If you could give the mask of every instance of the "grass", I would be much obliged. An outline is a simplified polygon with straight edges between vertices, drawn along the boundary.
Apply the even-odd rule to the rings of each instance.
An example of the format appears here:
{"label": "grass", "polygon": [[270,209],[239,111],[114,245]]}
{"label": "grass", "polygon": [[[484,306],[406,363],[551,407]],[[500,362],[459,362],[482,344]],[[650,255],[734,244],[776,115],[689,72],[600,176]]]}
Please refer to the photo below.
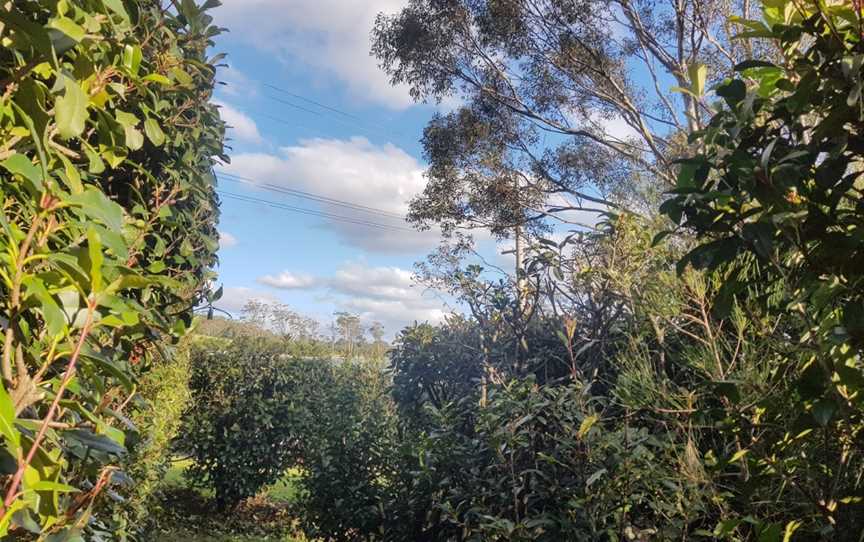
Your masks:
{"label": "grass", "polygon": [[173,463],[164,479],[164,493],[163,512],[159,520],[159,531],[155,536],[154,542],[288,542],[309,542],[296,528],[296,520],[291,513],[291,505],[297,502],[300,490],[297,481],[300,475],[299,471],[291,470],[279,481],[263,490],[259,495],[242,504],[234,511],[221,515],[215,512],[212,505],[213,491],[191,488],[184,474],[191,460],[181,460]]}

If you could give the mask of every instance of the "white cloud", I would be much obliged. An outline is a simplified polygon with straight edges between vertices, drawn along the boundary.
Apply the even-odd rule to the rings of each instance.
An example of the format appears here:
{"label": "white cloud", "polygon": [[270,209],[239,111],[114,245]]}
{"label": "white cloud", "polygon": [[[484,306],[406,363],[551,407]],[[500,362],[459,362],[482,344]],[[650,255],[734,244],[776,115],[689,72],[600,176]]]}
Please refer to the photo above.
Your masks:
{"label": "white cloud", "polygon": [[314,139],[301,141],[298,145],[280,148],[278,154],[256,153],[242,153],[233,155],[231,164],[223,166],[225,171],[258,181],[301,190],[361,206],[381,210],[384,214],[297,199],[268,193],[266,197],[309,208],[319,205],[321,210],[357,221],[382,225],[386,228],[339,221],[325,221],[325,227],[336,232],[344,243],[367,250],[383,252],[401,252],[413,250],[429,250],[437,244],[439,237],[438,231],[416,232],[401,218],[407,213],[409,201],[423,190],[425,183],[422,167],[417,160],[392,144],[375,145],[360,136],[348,140],[328,139]]}
{"label": "white cloud", "polygon": [[286,271],[276,276],[259,277],[258,282],[278,288],[309,289],[325,288],[328,293],[326,300],[333,303],[337,309],[359,314],[363,322],[381,321],[392,334],[415,321],[439,323],[447,313],[443,302],[414,283],[412,272],[401,268],[384,266],[374,267],[362,262],[346,262],[330,277],[311,277]]}
{"label": "white cloud", "polygon": [[407,108],[412,102],[406,87],[391,87],[387,76],[377,66],[377,60],[370,55],[370,32],[378,12],[394,13],[406,5],[408,0],[223,0],[223,5],[214,11],[217,23],[230,29],[230,38],[242,40],[264,51],[276,53],[289,68],[301,64],[318,74],[336,78],[346,84],[355,96],[396,109]]}
{"label": "white cloud", "polygon": [[246,287],[224,287],[222,298],[213,304],[220,309],[228,311],[236,314],[241,312],[243,308],[248,302],[253,300],[271,303],[278,303],[279,299],[269,293]]}
{"label": "white cloud", "polygon": [[363,263],[354,263],[343,265],[329,282],[331,290],[343,296],[337,303],[346,310],[360,314],[361,318],[367,321],[380,320],[390,331],[395,331],[416,321],[436,323],[442,321],[446,313],[442,301],[425,292],[422,287],[414,284],[412,272],[396,267],[371,267]]}
{"label": "white cloud", "polygon": [[229,127],[229,136],[233,136],[237,140],[252,143],[261,143],[262,139],[257,126],[254,120],[248,116],[227,103],[214,99],[213,103],[219,106],[220,115],[223,120]]}
{"label": "white cloud", "polygon": [[233,247],[238,244],[238,240],[235,236],[228,232],[220,231],[219,234],[219,246],[221,249],[225,249]]}
{"label": "white cloud", "polygon": [[297,274],[289,271],[285,271],[277,275],[266,275],[258,278],[257,283],[279,289],[289,290],[294,289],[307,289],[317,286],[318,282],[315,277],[305,274]]}

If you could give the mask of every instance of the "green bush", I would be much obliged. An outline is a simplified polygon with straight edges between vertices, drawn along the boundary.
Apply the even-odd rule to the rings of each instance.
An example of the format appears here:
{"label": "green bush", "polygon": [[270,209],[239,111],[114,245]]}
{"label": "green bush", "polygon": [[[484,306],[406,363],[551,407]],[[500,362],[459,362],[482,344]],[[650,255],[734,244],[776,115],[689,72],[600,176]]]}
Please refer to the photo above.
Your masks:
{"label": "green bush", "polygon": [[184,335],[211,274],[218,243],[216,224],[218,210],[211,167],[223,153],[224,126],[211,102],[217,59],[206,54],[218,32],[205,11],[219,2],[178,1],[176,10],[166,10],[158,0],[19,0],[0,4],[0,260],[0,313],[5,329],[0,367],[0,414],[4,497],[0,509],[0,537],[25,530],[70,537],[99,523],[92,504],[123,477],[116,469],[137,431],[123,414],[140,374],[146,373],[155,353]]}
{"label": "green bush", "polygon": [[398,448],[397,420],[394,403],[389,395],[389,380],[380,362],[362,362],[325,363],[315,388],[309,390],[312,394],[297,398],[309,404],[308,417],[298,436],[301,440],[299,464],[302,468],[301,485],[304,490],[300,503],[301,521],[308,536],[338,541],[381,538],[400,513],[401,506],[396,480],[403,468]]}
{"label": "green bush", "polygon": [[[743,530],[755,515],[768,526],[797,531],[800,536],[858,541],[864,529],[864,484],[860,475],[864,466],[864,284],[861,271],[864,260],[864,130],[862,11],[860,2],[783,1],[764,2],[764,21],[745,22],[751,33],[774,41],[783,51],[782,62],[748,61],[736,67],[737,75],[718,85],[715,115],[704,130],[690,134],[696,151],[682,163],[676,191],[662,208],[673,221],[697,236],[699,243],[678,265],[715,273],[721,287],[712,300],[717,313],[728,314],[735,300],[747,308],[750,321],[771,320],[784,336],[770,353],[764,378],[773,385],[758,403],[758,410],[750,412],[736,390],[728,410],[751,421],[740,426],[740,450],[747,456],[742,468],[748,484],[735,488],[739,507],[727,520],[731,530]],[[766,503],[755,511],[750,502]]]}
{"label": "green bush", "polygon": [[190,369],[190,346],[187,339],[182,345],[170,352],[170,359],[159,360],[140,380],[138,407],[130,417],[139,430],[139,441],[130,447],[127,471],[133,482],[125,495],[126,502],[122,508],[130,526],[136,532],[151,525],[150,519],[158,503],[158,492],[174,457],[172,444],[180,435],[182,417],[191,399],[189,387]]}
{"label": "green bush", "polygon": [[192,350],[190,387],[193,398],[184,419],[182,438],[178,440],[179,450],[195,460],[187,473],[194,484],[214,489],[219,509],[227,509],[278,480],[289,466],[294,465],[303,433],[298,432],[314,405],[307,390],[313,389],[326,374],[320,362],[292,360],[284,355],[281,342],[264,338],[240,337],[227,344],[221,344],[212,340],[196,343]]}

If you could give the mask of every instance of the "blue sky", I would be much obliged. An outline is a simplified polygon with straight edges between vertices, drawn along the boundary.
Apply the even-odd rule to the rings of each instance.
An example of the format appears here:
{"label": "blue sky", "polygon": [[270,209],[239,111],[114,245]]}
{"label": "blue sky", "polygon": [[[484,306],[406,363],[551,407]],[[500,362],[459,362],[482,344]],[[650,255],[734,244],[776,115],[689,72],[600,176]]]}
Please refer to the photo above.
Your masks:
{"label": "blue sky", "polygon": [[[459,104],[455,99],[439,104],[415,104],[406,87],[393,87],[369,53],[371,28],[378,13],[396,13],[408,0],[223,0],[223,6],[213,11],[217,22],[231,31],[219,38],[215,50],[227,53],[229,66],[218,73],[223,84],[216,94],[225,121],[234,127],[229,131],[232,164],[224,166],[219,188],[223,195],[219,273],[226,294],[217,306],[237,314],[250,298],[283,303],[322,322],[326,328],[336,310],[358,313],[365,322],[382,321],[391,337],[402,327],[415,321],[439,322],[450,308],[439,295],[412,284],[413,263],[425,258],[440,242],[438,231],[415,232],[400,217],[407,213],[409,201],[422,190],[424,165],[419,141],[424,126],[436,111],[447,111]],[[510,270],[512,259],[486,235],[479,244],[486,260]],[[634,132],[622,119],[588,119],[614,138],[630,138]],[[575,212],[571,220],[594,222],[597,215]],[[348,222],[308,215],[309,211],[347,218]],[[317,201],[294,196],[290,190],[322,197]],[[320,202],[338,200],[342,205]]]}
{"label": "blue sky", "polygon": [[[440,105],[413,104],[405,88],[392,88],[369,54],[369,32],[377,12],[394,12],[405,3],[400,0],[223,0],[224,5],[213,12],[218,24],[232,30],[218,39],[216,50],[227,53],[229,68],[221,70],[218,78],[226,84],[216,92],[224,120],[234,127],[229,132],[232,163],[221,169],[236,177],[221,177],[219,189],[223,194],[219,275],[226,294],[217,306],[237,313],[250,298],[280,301],[327,324],[334,311],[346,310],[360,314],[366,322],[382,321],[391,336],[402,326],[413,321],[439,321],[446,310],[439,297],[411,284],[412,264],[426,256],[438,243],[437,232],[415,233],[396,216],[406,213],[408,201],[423,188],[423,165],[419,140],[423,127]],[[249,197],[298,208],[350,218],[352,223],[330,220],[250,201]],[[326,204],[272,190],[273,186],[348,202],[365,209]],[[382,224],[386,229],[356,223]]]}

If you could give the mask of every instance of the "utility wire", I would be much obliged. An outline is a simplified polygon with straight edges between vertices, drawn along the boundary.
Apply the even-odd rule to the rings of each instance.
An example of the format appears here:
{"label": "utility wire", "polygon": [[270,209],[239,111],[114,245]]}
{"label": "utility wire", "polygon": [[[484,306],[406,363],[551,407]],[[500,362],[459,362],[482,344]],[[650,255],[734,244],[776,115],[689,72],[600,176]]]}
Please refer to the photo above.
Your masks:
{"label": "utility wire", "polygon": [[[265,82],[264,86],[281,93],[350,119],[350,122],[334,119],[344,124],[351,124],[362,127],[367,130],[372,130],[377,132],[381,135],[390,136],[411,137],[406,134],[377,123],[372,123],[365,121],[360,117],[337,108],[322,103],[292,92],[285,89]],[[324,114],[319,111],[314,111],[291,102],[268,95],[267,97],[279,103],[319,116]]]}
{"label": "utility wire", "polygon": [[349,118],[363,122],[361,118],[357,116],[327,105],[305,97],[268,83],[264,83],[264,86],[276,91],[327,110],[334,112]]}
{"label": "utility wire", "polygon": [[218,177],[224,177],[227,181],[239,183],[264,189],[270,191],[331,205],[347,208],[352,210],[385,217],[405,220],[404,216],[396,213],[326,196],[311,193],[263,182],[259,180],[230,173],[221,171],[216,171]]}
{"label": "utility wire", "polygon": [[220,195],[229,199],[259,204],[279,209],[322,218],[380,229],[387,231],[396,231],[413,232],[414,230],[408,228],[374,222],[340,215],[287,205],[282,203],[218,190],[217,191]]}
{"label": "utility wire", "polygon": [[313,110],[302,106],[300,106],[285,100],[271,96],[266,96],[269,98],[277,102],[308,113],[313,114],[317,116],[323,116],[323,112]]}

